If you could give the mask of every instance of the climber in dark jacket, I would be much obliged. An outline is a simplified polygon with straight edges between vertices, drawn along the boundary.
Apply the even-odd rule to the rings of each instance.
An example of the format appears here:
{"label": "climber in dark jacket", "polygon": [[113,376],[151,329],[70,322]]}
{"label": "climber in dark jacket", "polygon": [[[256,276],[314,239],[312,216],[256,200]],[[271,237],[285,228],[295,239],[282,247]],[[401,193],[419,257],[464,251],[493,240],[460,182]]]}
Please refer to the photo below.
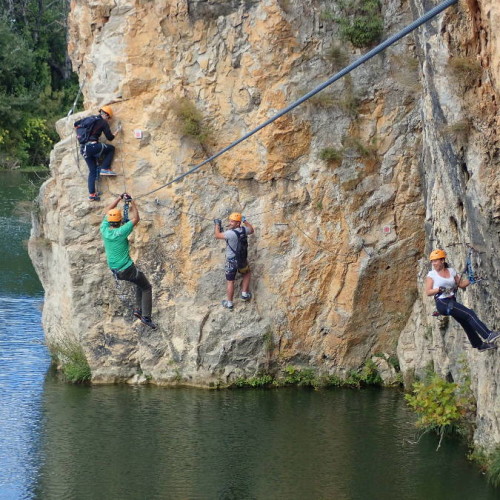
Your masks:
{"label": "climber in dark jacket", "polygon": [[[99,114],[97,119],[94,123],[88,141],[84,144],[82,144],[80,149],[89,169],[88,183],[89,197],[90,201],[97,201],[100,199],[95,186],[98,175],[113,176],[117,174],[111,170],[111,165],[116,147],[98,141],[103,132],[105,136],[111,142],[120,129],[119,127],[113,134],[110,129],[109,122],[113,116],[113,112],[111,106],[104,106],[99,109]],[[74,123],[76,128],[83,120],[80,120]],[[99,158],[103,158],[100,167],[97,162]]]}

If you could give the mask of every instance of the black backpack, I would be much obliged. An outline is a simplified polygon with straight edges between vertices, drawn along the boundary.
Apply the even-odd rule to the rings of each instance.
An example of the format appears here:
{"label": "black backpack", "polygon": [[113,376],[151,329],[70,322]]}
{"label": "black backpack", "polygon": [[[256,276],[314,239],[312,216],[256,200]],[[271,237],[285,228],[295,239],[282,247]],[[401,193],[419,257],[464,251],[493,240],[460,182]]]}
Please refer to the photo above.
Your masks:
{"label": "black backpack", "polygon": [[232,230],[237,236],[237,245],[235,250],[227,243],[230,249],[234,252],[237,263],[238,268],[240,269],[244,268],[247,264],[248,250],[248,240],[246,232],[246,228],[241,228],[242,231]]}
{"label": "black backpack", "polygon": [[76,134],[79,144],[86,144],[91,136],[94,129],[96,122],[102,118],[98,115],[94,115],[82,119],[75,122],[74,125],[76,129]]}

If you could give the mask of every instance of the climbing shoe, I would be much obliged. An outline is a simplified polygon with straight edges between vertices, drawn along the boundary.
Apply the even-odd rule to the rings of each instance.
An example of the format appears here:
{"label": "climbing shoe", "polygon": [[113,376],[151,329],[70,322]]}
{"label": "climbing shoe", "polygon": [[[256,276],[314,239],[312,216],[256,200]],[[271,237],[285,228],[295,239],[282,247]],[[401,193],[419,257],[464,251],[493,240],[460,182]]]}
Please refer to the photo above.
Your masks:
{"label": "climbing shoe", "polygon": [[222,303],[222,305],[223,307],[228,309],[231,310],[234,308],[233,303],[227,300],[223,300]]}
{"label": "climbing shoe", "polygon": [[252,296],[251,292],[242,292],[241,297],[242,300],[244,301],[248,301],[250,300]]}
{"label": "climbing shoe", "polygon": [[141,316],[140,319],[142,323],[149,327],[156,330],[157,326],[152,320],[149,316]]}
{"label": "climbing shoe", "polygon": [[142,310],[140,309],[134,309],[133,312],[133,314],[136,318],[141,319],[142,317]]}
{"label": "climbing shoe", "polygon": [[90,201],[99,201],[100,199],[100,197],[98,193],[90,193],[88,197]]}
{"label": "climbing shoe", "polygon": [[500,337],[500,332],[498,331],[492,331],[486,340],[487,343],[491,343],[497,341]]}
{"label": "climbing shoe", "polygon": [[107,169],[100,169],[100,175],[103,176],[115,176],[117,175],[114,171]]}
{"label": "climbing shoe", "polygon": [[481,352],[489,350],[492,350],[497,348],[496,345],[489,343],[485,342],[484,341],[482,345],[478,347],[478,351]]}

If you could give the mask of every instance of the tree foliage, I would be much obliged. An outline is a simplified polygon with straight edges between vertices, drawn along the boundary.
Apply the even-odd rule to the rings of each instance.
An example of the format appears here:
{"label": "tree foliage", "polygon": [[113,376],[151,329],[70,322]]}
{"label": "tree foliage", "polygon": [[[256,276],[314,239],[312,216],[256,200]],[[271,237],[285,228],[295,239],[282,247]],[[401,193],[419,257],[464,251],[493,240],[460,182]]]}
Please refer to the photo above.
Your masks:
{"label": "tree foliage", "polygon": [[427,381],[415,383],[411,394],[404,395],[408,403],[419,416],[416,425],[425,431],[435,430],[440,436],[439,447],[443,436],[446,432],[455,431],[465,435],[470,434],[470,427],[475,414],[475,404],[470,388],[470,382],[467,377],[462,385],[446,381],[434,373]]}
{"label": "tree foliage", "polygon": [[343,14],[334,20],[340,25],[341,36],[352,43],[356,47],[362,48],[370,46],[379,41],[383,31],[383,18],[381,14],[381,7],[380,0],[343,0],[338,2]]}
{"label": "tree foliage", "polygon": [[57,137],[53,123],[69,108],[78,88],[76,79],[72,72],[66,48],[68,0],[0,0],[0,168],[48,164],[49,153]]}

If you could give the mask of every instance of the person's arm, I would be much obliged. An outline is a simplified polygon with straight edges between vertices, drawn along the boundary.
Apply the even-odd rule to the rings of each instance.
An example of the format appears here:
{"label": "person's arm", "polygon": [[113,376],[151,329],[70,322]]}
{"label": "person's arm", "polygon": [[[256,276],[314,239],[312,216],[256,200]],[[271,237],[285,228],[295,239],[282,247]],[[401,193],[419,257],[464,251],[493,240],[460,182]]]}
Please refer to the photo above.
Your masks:
{"label": "person's arm", "polygon": [[120,195],[116,200],[113,201],[110,205],[105,208],[105,212],[106,214],[111,210],[117,207],[122,198]]}
{"label": "person's arm", "polygon": [[247,232],[247,234],[252,234],[254,233],[254,229],[252,225],[249,222],[245,220],[244,222],[243,220],[243,225],[248,229]]}
{"label": "person's arm", "polygon": [[129,214],[130,221],[132,222],[134,226],[137,225],[140,220],[140,217],[138,209],[136,204],[134,200],[133,199],[130,203]]}
{"label": "person's arm", "polygon": [[428,277],[426,278],[425,287],[425,292],[427,296],[433,296],[437,294],[440,290],[439,288],[434,288],[434,282],[432,278]]}
{"label": "person's arm", "polygon": [[104,123],[103,132],[106,138],[111,141],[115,138],[115,136],[111,131],[109,124],[106,120],[103,119]]}
{"label": "person's arm", "polygon": [[455,278],[455,282],[458,288],[465,289],[470,283],[470,281],[466,278],[462,277],[462,275],[456,275]]}
{"label": "person's arm", "polygon": [[214,219],[214,235],[216,239],[225,239],[225,237],[224,232],[220,229],[222,229],[222,221],[219,219]]}

